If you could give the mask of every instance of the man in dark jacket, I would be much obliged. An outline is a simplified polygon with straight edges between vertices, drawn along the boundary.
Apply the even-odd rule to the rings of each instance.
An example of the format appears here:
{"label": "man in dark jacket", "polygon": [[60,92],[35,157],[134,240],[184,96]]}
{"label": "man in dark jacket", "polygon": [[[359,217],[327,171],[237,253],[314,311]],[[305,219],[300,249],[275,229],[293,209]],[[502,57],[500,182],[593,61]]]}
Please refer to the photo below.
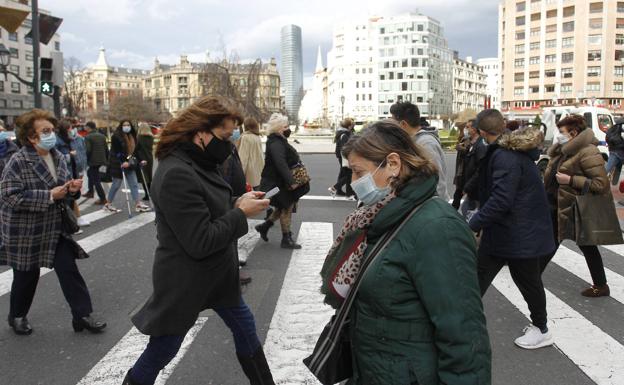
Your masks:
{"label": "man in dark jacket", "polygon": [[[342,156],[342,150],[351,137],[354,131],[354,121],[348,118],[341,122],[341,127],[337,130],[335,138],[335,154],[340,165],[339,173],[336,184],[328,189],[333,196],[337,195],[340,196],[354,197],[355,195],[350,185],[352,174],[351,170],[348,166]],[[341,190],[344,185],[346,188],[346,193]]]}
{"label": "man in dark jacket", "polygon": [[534,349],[554,344],[547,326],[546,299],[541,277],[540,258],[553,253],[556,247],[552,237],[552,222],[550,217],[546,193],[535,162],[539,157],[543,136],[538,129],[519,130],[502,136],[505,126],[503,116],[498,110],[489,109],[481,112],[477,118],[478,128],[489,145],[487,153],[480,166],[479,179],[479,193],[480,209],[471,219],[469,224],[472,230],[482,234],[479,251],[478,272],[482,296],[503,266],[507,264],[514,282],[518,287],[528,305],[531,315],[532,324],[525,328],[525,334],[515,340],[517,346],[527,349]]}
{"label": "man in dark jacket", "polygon": [[87,156],[88,169],[87,173],[88,179],[88,191],[85,195],[86,198],[93,198],[94,194],[94,187],[97,192],[99,199],[96,204],[106,204],[106,196],[101,183],[99,168],[107,164],[108,156],[108,146],[106,137],[97,130],[95,123],[90,121],[86,123],[86,127],[89,131],[89,133],[85,139],[85,143]]}
{"label": "man in dark jacket", "polygon": [[624,126],[624,120],[619,120],[606,132],[606,140],[609,151],[609,157],[606,166],[607,175],[615,171],[615,175],[611,178],[613,185],[616,185],[619,180],[622,166],[624,162],[624,134],[623,130]]}
{"label": "man in dark jacket", "polygon": [[475,120],[470,120],[467,124],[465,130],[467,130],[470,142],[470,145],[465,156],[462,175],[463,189],[465,199],[460,209],[465,218],[469,211],[475,210],[478,206],[479,202],[478,185],[479,165],[487,153],[487,146],[485,141],[480,135]]}

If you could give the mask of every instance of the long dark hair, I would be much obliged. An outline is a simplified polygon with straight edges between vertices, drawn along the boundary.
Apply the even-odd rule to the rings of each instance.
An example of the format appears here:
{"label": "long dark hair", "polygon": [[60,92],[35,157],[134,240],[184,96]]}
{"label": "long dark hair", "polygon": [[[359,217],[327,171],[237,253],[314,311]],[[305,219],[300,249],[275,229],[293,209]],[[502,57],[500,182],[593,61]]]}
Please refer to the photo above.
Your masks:
{"label": "long dark hair", "polygon": [[72,126],[71,122],[70,121],[66,119],[62,119],[57,126],[57,133],[60,138],[66,143],[69,145],[70,141],[71,143],[71,139],[69,136],[69,130],[71,130]]}
{"label": "long dark hair", "polygon": [[178,143],[192,141],[194,136],[199,132],[209,131],[216,127],[221,126],[224,120],[228,118],[235,120],[240,125],[243,121],[242,116],[234,106],[232,102],[222,97],[207,96],[200,99],[179,113],[178,116],[169,121],[160,135],[160,140],[157,146],[155,154],[156,158],[160,160],[166,157],[177,147]]}
{"label": "long dark hair", "polygon": [[392,188],[398,190],[415,177],[429,177],[437,174],[438,170],[427,154],[425,149],[415,144],[410,136],[397,124],[389,120],[384,120],[372,124],[360,133],[352,136],[343,149],[342,154],[346,157],[354,153],[376,164],[381,164],[389,154],[394,153],[398,154],[402,163],[401,170],[397,178],[391,182]]}
{"label": "long dark hair", "polygon": [[137,136],[137,132],[135,127],[132,122],[128,119],[122,119],[119,123],[115,131],[116,134],[125,134],[123,131],[123,127],[124,123],[128,123],[131,127],[131,131],[130,134],[135,137]]}

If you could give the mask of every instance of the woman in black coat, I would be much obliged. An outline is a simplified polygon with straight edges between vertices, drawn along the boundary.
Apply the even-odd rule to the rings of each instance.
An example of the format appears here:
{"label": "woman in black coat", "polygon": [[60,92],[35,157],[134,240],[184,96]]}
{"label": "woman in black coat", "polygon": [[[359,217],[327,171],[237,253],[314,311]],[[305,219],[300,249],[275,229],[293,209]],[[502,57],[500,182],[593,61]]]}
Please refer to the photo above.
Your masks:
{"label": "woman in black coat", "polygon": [[137,158],[143,161],[144,166],[139,165],[140,169],[137,169],[137,174],[145,192],[144,201],[149,201],[149,196],[148,196],[151,185],[153,169],[153,156],[154,136],[148,123],[143,122],[139,124],[137,140],[137,150],[135,151]]}
{"label": "woman in black coat", "polygon": [[295,148],[289,144],[285,135],[289,135],[288,118],[275,112],[269,119],[267,131],[269,135],[266,144],[265,165],[262,172],[261,191],[267,192],[276,187],[280,189],[279,193],[271,198],[271,205],[276,208],[265,222],[255,227],[264,241],[268,241],[267,233],[275,221],[279,220],[282,231],[281,248],[298,249],[302,247],[295,243],[292,237],[291,226],[291,221],[293,210],[297,202],[301,197],[309,192],[309,183],[302,186],[296,184],[291,169],[302,162]]}
{"label": "woman in black coat", "polygon": [[274,384],[257,334],[253,315],[242,299],[238,276],[238,262],[235,249],[236,240],[248,232],[247,218],[259,214],[268,207],[269,201],[261,198],[264,193],[252,192],[238,198],[233,196],[231,188],[217,169],[231,155],[231,144],[228,139],[240,117],[227,101],[212,97],[203,97],[168,123],[161,136],[156,153],[159,164],[152,183],[152,198],[156,215],[158,245],[156,250],[153,271],[153,294],[131,319],[138,330],[150,336],[150,341],[142,355],[130,370],[123,384],[153,385],[158,374],[176,355],[187,333],[195,323],[200,312],[206,309],[213,309],[232,331],[238,359],[252,385]]}

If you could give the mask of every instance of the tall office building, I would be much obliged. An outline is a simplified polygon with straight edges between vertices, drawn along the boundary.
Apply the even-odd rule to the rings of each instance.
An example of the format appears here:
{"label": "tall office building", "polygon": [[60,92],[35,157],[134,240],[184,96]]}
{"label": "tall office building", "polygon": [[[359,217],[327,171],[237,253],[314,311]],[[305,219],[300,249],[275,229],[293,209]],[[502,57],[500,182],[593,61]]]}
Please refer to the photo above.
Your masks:
{"label": "tall office building", "polygon": [[303,96],[303,71],[302,48],[302,35],[301,28],[295,25],[286,25],[281,30],[281,82],[284,90],[285,104],[291,123],[296,123],[298,120],[298,114]]}
{"label": "tall office building", "polygon": [[624,99],[624,1],[606,0],[502,0],[499,7],[499,54],[501,65],[502,109],[534,109],[553,104],[586,103],[605,107],[621,112]]}

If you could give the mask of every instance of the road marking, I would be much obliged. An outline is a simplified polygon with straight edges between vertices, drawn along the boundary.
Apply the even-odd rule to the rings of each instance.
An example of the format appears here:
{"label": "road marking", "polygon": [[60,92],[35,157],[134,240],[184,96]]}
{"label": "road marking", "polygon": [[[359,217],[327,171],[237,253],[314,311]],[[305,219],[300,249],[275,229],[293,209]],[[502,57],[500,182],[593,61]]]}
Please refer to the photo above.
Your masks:
{"label": "road marking", "polygon": [[[578,366],[586,375],[599,385],[619,385],[624,384],[624,347],[613,338],[596,326],[558,298],[546,289],[546,293],[549,327],[552,332],[556,347]],[[528,318],[530,313],[522,296],[511,278],[508,268],[504,267],[494,281],[494,286],[519,310]]]}
{"label": "road marking", "polygon": [[86,220],[91,223],[93,223],[99,220],[109,216],[116,213],[107,210],[102,209],[83,215],[80,216],[85,220]]}
{"label": "road marking", "polygon": [[317,339],[325,325],[335,312],[331,307],[323,303],[323,296],[319,290],[321,283],[320,272],[327,253],[333,241],[333,224],[304,222],[301,226],[298,240],[303,249],[293,251],[265,342],[264,347],[265,354],[270,365],[275,383],[294,384],[318,384],[318,382],[302,363],[303,359],[311,354]]}
{"label": "road marking", "polygon": [[[139,215],[87,237],[78,241],[78,244],[88,253],[96,249],[120,238],[128,233],[154,221],[155,217],[155,213],[151,212]],[[0,297],[10,292],[13,278],[13,269],[0,273]],[[50,269],[42,268],[39,276],[43,276],[51,271]]]}
{"label": "road marking", "polygon": [[354,200],[347,199],[346,197],[340,196],[333,197],[331,196],[320,196],[310,195],[306,195],[302,197],[299,199],[304,200],[311,200],[332,201],[346,201],[356,203],[356,201]]}
{"label": "road marking", "polygon": [[[104,385],[121,384],[127,372],[141,355],[149,340],[149,336],[144,335],[133,327],[89,372],[77,385]],[[206,323],[207,317],[200,317],[189,331],[186,336],[178,353],[175,357],[161,372],[155,383],[157,385],[164,385],[173,372],[175,368],[185,355],[193,341]]]}
{"label": "road marking", "polygon": [[253,250],[260,239],[260,234],[256,231],[254,227],[264,222],[263,221],[257,220],[248,220],[248,226],[249,230],[247,234],[246,234],[238,240],[238,257],[240,262],[246,263],[250,254]]}
{"label": "road marking", "polygon": [[[120,190],[121,192],[126,193],[131,193],[131,190],[130,189],[126,189],[124,188]],[[138,193],[141,194],[145,194],[145,193],[143,189],[138,189]]]}
{"label": "road marking", "polygon": [[[560,246],[553,260],[556,264],[585,281],[588,282],[588,286],[592,284],[587,281],[590,276],[589,270],[585,261],[584,256],[564,246]],[[624,277],[616,273],[609,269],[605,268],[606,277],[610,287],[610,296],[617,301],[624,304]]]}

